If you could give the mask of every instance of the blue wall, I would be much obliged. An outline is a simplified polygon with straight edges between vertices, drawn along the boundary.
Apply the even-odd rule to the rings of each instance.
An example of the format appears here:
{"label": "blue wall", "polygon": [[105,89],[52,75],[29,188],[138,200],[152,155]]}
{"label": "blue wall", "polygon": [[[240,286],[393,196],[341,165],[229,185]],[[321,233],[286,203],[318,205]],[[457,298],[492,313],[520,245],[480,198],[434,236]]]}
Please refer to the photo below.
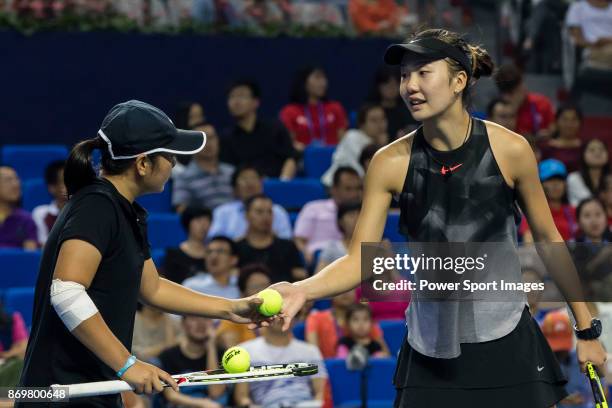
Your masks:
{"label": "blue wall", "polygon": [[0,143],[73,143],[80,139],[93,137],[105,113],[117,102],[133,98],[144,100],[160,107],[170,114],[180,100],[197,100],[203,102],[208,119],[222,128],[228,123],[225,101],[225,88],[232,79],[247,76],[257,79],[263,88],[262,115],[274,116],[286,101],[294,70],[306,64],[321,63],[328,71],[331,97],[342,101],[348,109],[357,109],[368,92],[376,68],[382,64],[382,55],[389,41],[382,39],[331,39],[263,38],[143,35],[99,32],[91,33],[43,33],[28,37],[12,32],[0,32],[2,62],[0,70],[1,96]]}

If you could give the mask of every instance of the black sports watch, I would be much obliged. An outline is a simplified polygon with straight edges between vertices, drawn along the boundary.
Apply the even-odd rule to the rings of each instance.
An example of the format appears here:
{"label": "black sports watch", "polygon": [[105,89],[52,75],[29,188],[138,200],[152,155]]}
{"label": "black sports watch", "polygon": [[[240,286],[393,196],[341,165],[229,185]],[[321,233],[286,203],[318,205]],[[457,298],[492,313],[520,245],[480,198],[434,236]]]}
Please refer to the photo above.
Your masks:
{"label": "black sports watch", "polygon": [[574,328],[575,333],[577,338],[581,340],[590,340],[597,339],[601,335],[602,331],[602,324],[600,320],[594,317],[591,322],[591,327],[583,330],[578,330],[576,326]]}

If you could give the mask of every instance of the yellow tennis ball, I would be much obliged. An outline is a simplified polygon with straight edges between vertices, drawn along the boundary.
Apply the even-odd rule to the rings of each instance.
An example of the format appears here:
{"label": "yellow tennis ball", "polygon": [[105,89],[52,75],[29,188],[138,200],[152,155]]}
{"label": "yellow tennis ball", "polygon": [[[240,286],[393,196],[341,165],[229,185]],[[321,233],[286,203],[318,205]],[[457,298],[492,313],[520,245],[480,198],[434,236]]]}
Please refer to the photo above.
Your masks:
{"label": "yellow tennis ball", "polygon": [[222,365],[226,372],[231,373],[239,373],[246,372],[250,367],[250,356],[247,350],[242,347],[236,346],[232,347],[225,351],[222,358]]}
{"label": "yellow tennis ball", "polygon": [[280,312],[283,304],[283,300],[281,294],[277,291],[273,289],[266,289],[260,292],[256,295],[263,300],[263,304],[259,305],[258,309],[261,314],[265,316],[271,316],[275,315]]}

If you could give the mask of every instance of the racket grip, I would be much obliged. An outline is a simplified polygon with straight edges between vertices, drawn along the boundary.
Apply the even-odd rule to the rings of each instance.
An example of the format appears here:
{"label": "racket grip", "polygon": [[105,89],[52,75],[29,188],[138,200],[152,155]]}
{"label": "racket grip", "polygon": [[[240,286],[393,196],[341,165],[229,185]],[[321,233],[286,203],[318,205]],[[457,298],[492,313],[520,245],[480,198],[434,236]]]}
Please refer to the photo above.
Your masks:
{"label": "racket grip", "polygon": [[53,385],[50,387],[68,387],[68,398],[77,398],[102,395],[108,395],[120,393],[126,391],[132,391],[133,389],[127,382],[119,380],[113,380],[109,381],[105,381],[85,383],[66,385]]}

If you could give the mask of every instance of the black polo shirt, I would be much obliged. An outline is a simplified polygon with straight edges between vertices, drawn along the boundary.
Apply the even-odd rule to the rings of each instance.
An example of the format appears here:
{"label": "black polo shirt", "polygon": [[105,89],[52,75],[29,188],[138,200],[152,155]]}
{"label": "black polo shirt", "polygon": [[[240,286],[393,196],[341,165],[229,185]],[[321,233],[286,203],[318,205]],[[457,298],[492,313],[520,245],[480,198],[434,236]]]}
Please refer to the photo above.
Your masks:
{"label": "black polo shirt", "polygon": [[270,177],[279,177],[284,163],[289,158],[295,158],[296,154],[289,133],[279,121],[269,121],[257,119],[253,132],[248,132],[239,126],[235,126],[227,131],[221,141],[221,157],[223,161],[236,165],[253,165],[264,175]]}
{"label": "black polo shirt", "polygon": [[[114,371],[100,360],[75,337],[70,333],[58,316],[50,302],[50,287],[57,258],[62,243],[67,240],[76,239],[85,241],[96,247],[102,256],[96,275],[87,291],[109,328],[127,349],[131,349],[134,321],[144,261],[150,257],[150,248],[147,237],[146,220],[146,211],[136,203],[132,204],[119,193],[109,181],[101,179],[77,192],[68,202],[60,214],[51,231],[43,252],[36,286],[32,329],[26,353],[25,363],[20,386],[44,386],[117,379]],[[118,406],[120,399],[116,395],[74,401],[93,406]]]}
{"label": "black polo shirt", "polygon": [[298,249],[292,241],[275,237],[271,245],[265,248],[256,248],[250,245],[246,237],[237,242],[237,251],[239,259],[239,266],[241,267],[253,263],[264,263],[270,270],[272,283],[287,281],[291,282],[295,281],[292,274],[293,268],[303,268],[304,266],[302,258]]}

